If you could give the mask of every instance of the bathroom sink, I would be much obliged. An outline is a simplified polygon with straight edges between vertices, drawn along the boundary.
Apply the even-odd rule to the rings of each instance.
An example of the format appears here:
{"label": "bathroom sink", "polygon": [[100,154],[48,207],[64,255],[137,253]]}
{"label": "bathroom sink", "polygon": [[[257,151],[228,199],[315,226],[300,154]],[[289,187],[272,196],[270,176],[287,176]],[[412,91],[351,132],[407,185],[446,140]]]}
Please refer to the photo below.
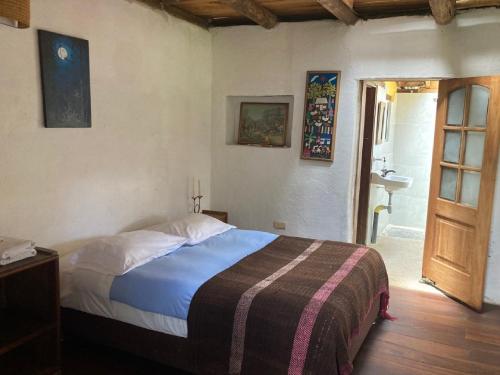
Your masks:
{"label": "bathroom sink", "polygon": [[413,181],[412,177],[403,176],[392,174],[388,174],[384,178],[381,171],[375,171],[371,173],[371,183],[384,186],[385,190],[390,193],[391,193],[397,190],[411,187]]}

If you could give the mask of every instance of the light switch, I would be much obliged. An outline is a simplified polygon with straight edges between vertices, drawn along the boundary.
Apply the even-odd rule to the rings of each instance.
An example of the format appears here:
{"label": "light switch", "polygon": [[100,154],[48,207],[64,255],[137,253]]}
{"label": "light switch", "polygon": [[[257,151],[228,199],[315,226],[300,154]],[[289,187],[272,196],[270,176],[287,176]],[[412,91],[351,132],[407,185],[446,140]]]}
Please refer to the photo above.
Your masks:
{"label": "light switch", "polygon": [[276,229],[281,230],[285,230],[286,228],[286,224],[285,222],[275,221],[273,223],[273,227]]}

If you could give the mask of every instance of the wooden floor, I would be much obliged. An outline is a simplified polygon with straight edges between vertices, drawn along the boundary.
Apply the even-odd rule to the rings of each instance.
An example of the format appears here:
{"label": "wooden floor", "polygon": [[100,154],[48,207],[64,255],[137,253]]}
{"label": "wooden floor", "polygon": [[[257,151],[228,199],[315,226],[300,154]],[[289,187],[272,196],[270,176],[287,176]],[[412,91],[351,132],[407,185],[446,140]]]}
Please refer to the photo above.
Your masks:
{"label": "wooden floor", "polygon": [[[354,375],[392,375],[437,374],[442,375],[477,374],[500,375],[500,307],[487,306],[482,314],[478,314],[459,304],[443,296],[394,288],[391,292],[390,313],[398,318],[395,322],[386,321],[374,326],[356,360]],[[65,342],[63,346],[63,374],[74,375],[86,374],[127,375],[149,374],[147,375],[173,374],[180,375],[184,373],[120,352],[78,343]]]}

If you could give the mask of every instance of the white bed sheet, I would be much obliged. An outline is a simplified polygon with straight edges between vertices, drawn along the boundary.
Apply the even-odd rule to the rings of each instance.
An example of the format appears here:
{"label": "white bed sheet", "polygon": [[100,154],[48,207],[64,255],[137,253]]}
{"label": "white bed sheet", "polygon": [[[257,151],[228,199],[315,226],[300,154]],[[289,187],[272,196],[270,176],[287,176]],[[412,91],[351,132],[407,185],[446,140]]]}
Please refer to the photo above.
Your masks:
{"label": "white bed sheet", "polygon": [[105,275],[92,271],[73,268],[73,255],[69,255],[61,258],[61,306],[135,325],[144,328],[164,333],[181,337],[187,337],[187,321],[175,317],[144,311],[122,303],[115,301],[109,299],[109,293],[114,276]]}

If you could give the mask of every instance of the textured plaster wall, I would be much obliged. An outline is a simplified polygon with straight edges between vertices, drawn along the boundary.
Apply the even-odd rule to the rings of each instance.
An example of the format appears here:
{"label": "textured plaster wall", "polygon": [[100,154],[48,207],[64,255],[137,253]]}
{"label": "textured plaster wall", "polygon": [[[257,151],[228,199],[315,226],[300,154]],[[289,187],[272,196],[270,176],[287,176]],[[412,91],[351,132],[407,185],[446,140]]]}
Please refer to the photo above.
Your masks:
{"label": "textured plaster wall", "polygon": [[[211,152],[210,140],[211,106],[211,35],[206,31],[135,2],[122,0],[31,0],[31,29],[17,30],[0,24],[0,234],[33,239],[39,245],[64,250],[75,247],[80,241],[96,236],[133,228],[187,212],[190,203],[188,197],[191,176],[201,177],[205,208],[209,203]],[[43,125],[42,102],[36,32],[38,28],[89,39],[92,107],[92,129],[45,129]]]}
{"label": "textured plaster wall", "polygon": [[394,192],[393,204],[395,208],[390,218],[390,224],[415,228],[421,230],[425,230],[430,182],[430,177],[434,139],[437,93],[400,93],[396,95],[398,109],[396,113],[394,128],[394,158],[392,167],[401,175],[413,177],[414,181],[410,188]]}
{"label": "textured plaster wall", "polygon": [[[335,21],[300,23],[283,23],[271,30],[249,26],[213,29],[212,143],[212,208],[229,210],[231,221],[239,226],[273,231],[273,219],[287,222],[286,234],[352,241],[352,225],[359,115],[359,80],[368,78],[457,77],[500,74],[500,44],[494,42],[500,33],[500,10],[487,9],[458,15],[449,26],[438,26],[431,17],[406,17],[360,22],[352,28]],[[226,124],[226,98],[230,95],[294,95],[294,130],[291,149],[252,148],[225,144]],[[342,71],[335,160],[333,164],[300,160],[301,126],[303,111],[305,73],[314,69],[333,69]],[[497,184],[494,222],[487,279],[486,300],[500,302],[500,184]]]}

